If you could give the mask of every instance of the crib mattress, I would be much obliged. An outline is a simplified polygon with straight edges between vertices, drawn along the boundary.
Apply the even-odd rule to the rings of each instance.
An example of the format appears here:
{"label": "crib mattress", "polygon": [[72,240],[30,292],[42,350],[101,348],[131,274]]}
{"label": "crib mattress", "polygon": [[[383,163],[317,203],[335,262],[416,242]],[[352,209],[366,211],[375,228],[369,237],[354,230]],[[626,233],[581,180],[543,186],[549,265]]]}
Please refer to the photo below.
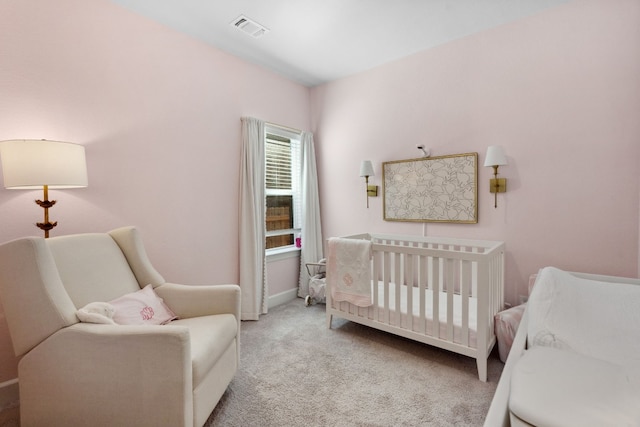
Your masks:
{"label": "crib mattress", "polygon": [[[400,324],[398,326],[396,306],[396,283],[389,283],[389,323],[405,329],[416,331],[426,330],[425,334],[448,340],[448,315],[447,311],[448,305],[448,293],[440,291],[438,304],[439,334],[434,334],[433,291],[425,288],[425,317],[426,327],[421,330],[420,307],[420,289],[416,287],[409,287],[401,284],[400,295]],[[462,338],[463,330],[462,325],[463,317],[462,296],[458,294],[453,294],[453,343],[464,344]],[[473,348],[477,348],[476,332],[477,328],[477,298],[468,297],[468,341],[466,345]],[[378,309],[377,314],[373,312],[374,306],[365,308],[368,312],[367,317],[381,322],[384,318],[384,284],[381,280],[377,285],[378,299]],[[410,289],[412,293],[412,309],[410,315],[408,309],[408,300],[407,293]],[[335,308],[345,312],[343,303],[333,302]]]}

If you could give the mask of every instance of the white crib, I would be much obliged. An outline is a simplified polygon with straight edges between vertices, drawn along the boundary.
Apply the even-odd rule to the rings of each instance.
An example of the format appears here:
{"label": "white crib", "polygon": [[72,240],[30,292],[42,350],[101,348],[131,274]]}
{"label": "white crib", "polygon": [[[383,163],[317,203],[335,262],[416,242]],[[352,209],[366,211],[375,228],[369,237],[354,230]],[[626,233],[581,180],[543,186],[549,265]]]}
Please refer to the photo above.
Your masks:
{"label": "white crib", "polygon": [[337,303],[331,299],[331,289],[326,289],[326,305],[327,325],[330,329],[333,316],[342,318],[421,342],[471,357],[476,359],[480,381],[487,381],[487,359],[496,341],[494,330],[494,315],[504,308],[504,242],[375,234],[346,236],[353,239],[366,239],[372,241],[372,305],[368,307],[359,307],[343,301]]}

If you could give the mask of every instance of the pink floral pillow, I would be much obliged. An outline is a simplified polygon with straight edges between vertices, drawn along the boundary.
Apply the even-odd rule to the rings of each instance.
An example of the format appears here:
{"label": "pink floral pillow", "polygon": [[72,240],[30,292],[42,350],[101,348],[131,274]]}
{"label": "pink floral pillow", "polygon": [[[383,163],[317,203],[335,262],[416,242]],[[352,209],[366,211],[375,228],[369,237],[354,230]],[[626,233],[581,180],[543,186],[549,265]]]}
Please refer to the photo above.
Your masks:
{"label": "pink floral pillow", "polygon": [[168,323],[178,317],[164,304],[163,299],[156,294],[151,283],[139,291],[125,295],[109,302],[116,309],[113,315],[113,319],[117,324],[124,325],[158,325]]}

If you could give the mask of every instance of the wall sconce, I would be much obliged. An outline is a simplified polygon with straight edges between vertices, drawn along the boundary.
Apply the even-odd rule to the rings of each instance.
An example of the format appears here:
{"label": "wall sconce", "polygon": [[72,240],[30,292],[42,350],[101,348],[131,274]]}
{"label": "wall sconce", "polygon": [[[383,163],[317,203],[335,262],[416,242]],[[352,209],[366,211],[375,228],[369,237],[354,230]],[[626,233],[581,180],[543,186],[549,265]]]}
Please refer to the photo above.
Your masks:
{"label": "wall sconce", "polygon": [[372,162],[367,160],[361,162],[360,171],[360,176],[365,177],[367,194],[367,208],[369,208],[369,197],[376,197],[378,194],[378,186],[374,185],[368,185],[368,180],[370,176],[376,176],[373,169]]}
{"label": "wall sconce", "polygon": [[493,167],[494,171],[494,177],[490,181],[490,192],[494,194],[494,208],[497,208],[497,193],[502,193],[506,192],[506,178],[497,178],[498,171],[498,167],[502,165],[507,165],[507,159],[501,146],[489,146],[487,149],[484,165],[486,167]]}
{"label": "wall sconce", "polygon": [[35,225],[44,231],[44,237],[49,238],[49,230],[53,229],[58,222],[49,222],[48,209],[55,204],[55,200],[48,200],[48,189],[63,189],[87,187],[88,181],[84,146],[65,142],[42,140],[10,140],[0,142],[0,153],[5,189],[28,189],[43,188],[44,200],[36,200],[35,202],[44,209],[44,222]]}

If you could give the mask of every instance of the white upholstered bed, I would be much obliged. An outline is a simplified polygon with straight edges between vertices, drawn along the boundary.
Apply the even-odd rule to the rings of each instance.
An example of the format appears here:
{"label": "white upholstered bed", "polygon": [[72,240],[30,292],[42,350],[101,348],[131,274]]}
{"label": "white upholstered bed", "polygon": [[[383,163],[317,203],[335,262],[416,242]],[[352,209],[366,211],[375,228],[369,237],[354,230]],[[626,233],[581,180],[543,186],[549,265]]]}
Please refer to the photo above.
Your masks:
{"label": "white upholstered bed", "polygon": [[[487,359],[496,341],[494,330],[494,316],[504,307],[504,246],[503,242],[375,234],[363,234],[330,240],[327,262],[327,277],[326,304],[327,324],[330,329],[333,316],[342,318],[471,357],[476,359],[480,381],[487,381]],[[347,300],[337,301],[334,294],[338,277],[334,265],[343,260],[336,260],[332,250],[332,240],[353,240],[365,241],[370,245],[371,259],[367,265],[369,303],[357,305]]]}
{"label": "white upholstered bed", "polygon": [[548,266],[539,272],[484,424],[485,427],[522,426],[640,426],[640,285],[639,279],[565,272]]}

